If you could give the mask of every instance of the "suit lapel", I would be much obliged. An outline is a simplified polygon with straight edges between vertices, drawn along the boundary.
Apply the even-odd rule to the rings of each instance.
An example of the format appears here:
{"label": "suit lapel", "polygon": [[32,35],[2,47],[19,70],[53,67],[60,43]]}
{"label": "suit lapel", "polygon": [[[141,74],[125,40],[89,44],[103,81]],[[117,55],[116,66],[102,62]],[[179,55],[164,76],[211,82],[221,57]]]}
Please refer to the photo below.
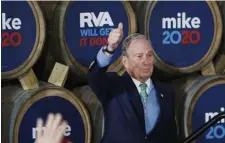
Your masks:
{"label": "suit lapel", "polygon": [[162,102],[163,96],[160,91],[159,86],[159,85],[156,81],[152,80],[152,82],[156,91],[156,94],[160,108],[161,110],[162,106]]}
{"label": "suit lapel", "polygon": [[156,91],[156,95],[160,110],[160,111],[155,127],[151,130],[154,131],[154,130],[159,124],[162,117],[162,109],[163,103],[162,105],[163,95],[162,97],[161,93],[159,89],[159,85],[156,81],[152,80],[152,82]]}
{"label": "suit lapel", "polygon": [[[135,116],[137,119],[144,134],[145,132],[145,127],[144,112],[143,105],[137,89],[131,78],[127,72],[123,74],[121,84],[122,82],[124,86],[127,94],[126,96],[123,96],[122,101],[121,99],[120,103],[124,108],[123,109],[125,110],[125,114],[130,114],[135,115]],[[163,104],[162,103],[163,98],[160,91],[159,87],[160,85],[156,82],[153,79],[153,84],[156,91],[156,94],[158,101],[160,109],[160,113],[155,126],[152,131],[159,125],[161,119],[162,113]],[[126,115],[127,117],[129,116],[127,115]]]}
{"label": "suit lapel", "polygon": [[144,114],[143,105],[137,89],[131,78],[128,73],[125,73],[122,78],[124,83],[125,83],[124,85],[126,89],[128,99],[131,104],[130,103],[131,107],[130,108],[132,109],[136,116],[141,127],[141,128],[145,134],[145,127]]}

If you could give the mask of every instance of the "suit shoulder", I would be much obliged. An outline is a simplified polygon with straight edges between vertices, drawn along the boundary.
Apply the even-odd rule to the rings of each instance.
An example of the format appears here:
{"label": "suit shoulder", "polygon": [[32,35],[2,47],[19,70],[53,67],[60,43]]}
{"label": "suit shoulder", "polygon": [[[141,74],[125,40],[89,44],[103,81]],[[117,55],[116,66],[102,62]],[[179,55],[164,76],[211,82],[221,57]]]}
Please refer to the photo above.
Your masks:
{"label": "suit shoulder", "polygon": [[171,82],[164,82],[157,80],[153,80],[153,85],[154,83],[156,87],[157,86],[159,88],[171,89],[172,91],[173,87],[173,86]]}
{"label": "suit shoulder", "polygon": [[161,92],[171,96],[174,96],[174,92],[175,94],[173,86],[171,82],[165,82],[157,81],[153,81],[154,86]]}
{"label": "suit shoulder", "polygon": [[115,72],[106,72],[107,76],[112,80],[115,81],[120,79],[120,76]]}

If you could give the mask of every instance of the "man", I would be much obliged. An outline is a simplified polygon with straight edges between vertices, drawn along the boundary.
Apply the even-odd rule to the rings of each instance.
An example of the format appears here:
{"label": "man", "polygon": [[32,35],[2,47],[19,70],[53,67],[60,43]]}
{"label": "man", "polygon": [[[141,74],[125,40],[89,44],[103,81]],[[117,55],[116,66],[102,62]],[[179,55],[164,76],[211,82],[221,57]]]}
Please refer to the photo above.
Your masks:
{"label": "man", "polygon": [[145,36],[140,34],[132,34],[125,39],[122,45],[122,62],[126,70],[126,72],[121,76],[119,76],[115,73],[108,73],[106,72],[112,57],[123,36],[123,26],[121,22],[118,27],[110,32],[108,39],[108,45],[101,48],[97,55],[95,60],[90,67],[88,77],[90,86],[101,102],[103,106],[105,119],[105,130],[104,135],[101,141],[103,143],[173,143],[177,142],[177,132],[174,112],[173,107],[173,92],[168,85],[150,79],[153,72],[154,64],[153,50],[152,46]]}
{"label": "man", "polygon": [[[108,73],[106,72],[114,52],[123,38],[123,26],[121,22],[118,27],[110,32],[108,39],[108,45],[101,48],[96,57],[95,61],[91,64],[88,75],[89,84],[103,105],[105,120],[105,130],[104,135],[101,141],[103,143],[177,143],[177,132],[173,107],[173,92],[169,86],[165,84],[151,80],[154,64],[153,50],[151,45],[144,35],[138,34],[132,34],[125,39],[122,45],[122,62],[126,70],[122,77],[114,73]],[[39,133],[37,143],[58,143],[62,137],[63,129],[57,130],[61,122],[62,117],[59,115],[55,116],[51,114],[48,118],[46,125],[47,129],[46,134],[50,134],[50,136]],[[42,126],[42,120],[38,120],[37,126]],[[57,141],[53,136],[58,134]]]}

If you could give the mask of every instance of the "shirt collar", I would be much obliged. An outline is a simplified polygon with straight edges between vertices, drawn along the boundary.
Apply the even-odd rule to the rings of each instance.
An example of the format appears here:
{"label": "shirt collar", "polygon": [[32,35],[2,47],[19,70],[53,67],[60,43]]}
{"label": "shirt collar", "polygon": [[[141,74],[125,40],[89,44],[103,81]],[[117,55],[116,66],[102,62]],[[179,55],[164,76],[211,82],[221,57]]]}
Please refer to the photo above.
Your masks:
{"label": "shirt collar", "polygon": [[[154,86],[152,82],[151,78],[147,78],[149,79],[145,82],[147,84],[147,88],[150,89],[154,88]],[[131,77],[134,83],[138,90],[139,92],[139,86],[141,82]]]}

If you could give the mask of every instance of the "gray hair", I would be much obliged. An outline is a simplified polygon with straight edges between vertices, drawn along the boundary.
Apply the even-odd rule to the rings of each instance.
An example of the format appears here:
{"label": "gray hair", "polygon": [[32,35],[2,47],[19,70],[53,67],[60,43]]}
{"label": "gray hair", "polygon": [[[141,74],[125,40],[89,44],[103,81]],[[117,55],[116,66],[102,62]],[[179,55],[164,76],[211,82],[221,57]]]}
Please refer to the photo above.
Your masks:
{"label": "gray hair", "polygon": [[139,39],[144,39],[148,41],[149,41],[150,45],[151,43],[147,38],[145,35],[139,33],[135,33],[133,34],[132,34],[125,38],[125,39],[122,44],[121,51],[122,49],[122,55],[124,56],[128,56],[127,53],[128,48],[131,42],[131,41]]}

